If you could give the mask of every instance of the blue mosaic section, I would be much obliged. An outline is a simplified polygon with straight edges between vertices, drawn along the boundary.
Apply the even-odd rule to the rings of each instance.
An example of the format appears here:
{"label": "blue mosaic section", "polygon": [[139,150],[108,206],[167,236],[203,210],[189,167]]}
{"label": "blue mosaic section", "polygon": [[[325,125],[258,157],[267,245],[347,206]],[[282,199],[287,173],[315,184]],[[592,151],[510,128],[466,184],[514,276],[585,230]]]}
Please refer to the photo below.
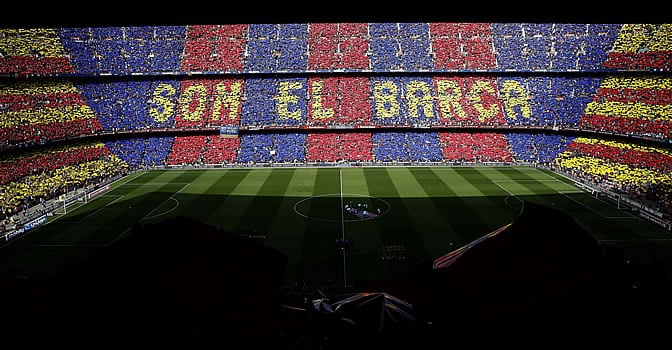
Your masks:
{"label": "blue mosaic section", "polygon": [[496,54],[497,68],[504,69],[528,69],[527,60],[520,58],[524,57],[524,52],[526,44],[523,35],[523,28],[521,23],[495,23],[490,26],[493,32],[493,43]]}
{"label": "blue mosaic section", "polygon": [[371,23],[369,27],[370,38],[369,43],[372,54],[371,59],[373,69],[382,71],[391,70],[405,70],[430,69],[434,66],[430,53],[429,23]]}
{"label": "blue mosaic section", "polygon": [[404,161],[442,161],[442,156],[441,147],[439,142],[438,133],[428,133],[382,132],[372,134],[372,151],[375,160],[384,162],[395,161],[403,162]]}
{"label": "blue mosaic section", "polygon": [[242,163],[246,163],[269,162],[271,158],[271,152],[273,144],[273,136],[270,134],[247,134],[242,136],[240,146],[237,156],[237,162]]}
{"label": "blue mosaic section", "polygon": [[509,145],[515,159],[519,161],[542,162],[549,162],[554,160],[558,154],[564,151],[569,143],[574,140],[574,136],[569,136],[550,134],[525,134],[511,133],[506,135]]}
{"label": "blue mosaic section", "polygon": [[285,134],[250,134],[242,135],[241,140],[240,148],[237,155],[237,162],[244,163],[255,162],[253,163],[266,162],[300,162],[305,161],[305,145],[308,134],[290,133]]}
{"label": "blue mosaic section", "polygon": [[152,166],[163,165],[173,143],[175,137],[151,137],[145,138],[122,139],[105,142],[105,145],[115,154],[132,168],[143,166]]}
{"label": "blue mosaic section", "polygon": [[277,89],[276,79],[270,78],[249,78],[245,81],[244,88],[244,95],[246,98],[242,106],[241,125],[265,125],[272,124],[276,108],[276,101],[275,96]]}
{"label": "blue mosaic section", "polygon": [[290,133],[286,134],[277,134],[273,135],[273,148],[275,152],[271,159],[275,162],[305,162],[306,142],[308,134],[304,133]]}
{"label": "blue mosaic section", "polygon": [[[104,130],[112,131],[119,130],[130,130],[171,127],[174,125],[174,111],[163,111],[166,107],[175,109],[176,101],[176,93],[179,89],[179,82],[175,80],[165,80],[161,81],[133,81],[77,83],[77,87],[102,124]],[[166,92],[160,97],[166,100],[167,104],[156,103],[153,94],[157,90]],[[152,116],[149,109],[155,109],[161,115],[168,115],[164,118]],[[167,89],[159,89],[159,85],[172,87],[173,94]]]}
{"label": "blue mosaic section", "polygon": [[249,38],[247,44],[247,49],[248,55],[245,60],[245,69],[255,71],[274,71],[279,70],[302,71],[307,68],[308,49],[307,44],[308,24],[305,23],[301,24],[250,24],[248,28],[249,34]]}
{"label": "blue mosaic section", "polygon": [[491,27],[493,32],[493,44],[495,48],[498,69],[533,70],[552,70],[556,71],[571,70],[583,70],[600,69],[616,39],[621,25],[615,24],[517,23],[492,23]]}
{"label": "blue mosaic section", "polygon": [[264,78],[248,78],[245,83],[245,100],[242,107],[241,125],[257,126],[258,125],[304,125],[308,112],[307,85],[307,78],[288,78],[284,79]]}
{"label": "blue mosaic section", "polygon": [[620,32],[621,24],[588,24],[588,34],[586,38],[586,42],[583,48],[583,55],[579,55],[578,68],[581,69],[596,69],[603,68],[603,64],[606,60],[609,52],[612,48]]}
{"label": "blue mosaic section", "polygon": [[381,132],[381,133],[372,133],[372,148],[373,160],[378,161],[386,162],[393,161],[410,161],[408,153],[406,138],[406,134],[402,132]]}
{"label": "blue mosaic section", "polygon": [[406,135],[407,141],[407,145],[410,161],[441,161],[443,157],[439,140],[438,133],[416,133],[412,132]]}
{"label": "blue mosaic section", "polygon": [[184,48],[185,32],[185,26],[157,26],[153,27],[111,27],[89,28],[61,28],[59,33],[63,46],[68,53],[77,73],[84,74],[94,74],[107,73],[111,74],[134,73],[146,73],[179,71],[180,63],[180,56]]}

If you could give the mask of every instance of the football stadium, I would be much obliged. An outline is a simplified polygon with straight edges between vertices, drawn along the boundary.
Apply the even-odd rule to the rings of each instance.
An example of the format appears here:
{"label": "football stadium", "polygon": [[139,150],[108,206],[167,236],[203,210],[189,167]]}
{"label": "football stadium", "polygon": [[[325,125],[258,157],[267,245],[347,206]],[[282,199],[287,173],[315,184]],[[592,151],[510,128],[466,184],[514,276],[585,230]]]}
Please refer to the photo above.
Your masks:
{"label": "football stadium", "polygon": [[169,25],[110,25],[1,27],[0,32],[0,292],[3,311],[1,337],[33,346],[148,347],[279,349],[460,349],[510,345],[539,348],[580,341],[619,345],[630,335],[660,336],[670,311],[672,228],[672,23],[594,23],[415,21],[324,21]]}

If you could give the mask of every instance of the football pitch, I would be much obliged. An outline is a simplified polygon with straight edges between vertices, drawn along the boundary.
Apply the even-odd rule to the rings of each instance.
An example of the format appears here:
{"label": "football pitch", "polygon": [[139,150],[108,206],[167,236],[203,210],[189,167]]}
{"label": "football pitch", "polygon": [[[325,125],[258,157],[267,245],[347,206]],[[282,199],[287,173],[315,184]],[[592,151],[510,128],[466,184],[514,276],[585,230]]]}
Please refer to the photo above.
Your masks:
{"label": "football pitch", "polygon": [[[230,169],[153,170],[132,174],[113,183],[110,190],[85,203],[72,204],[65,215],[53,215],[46,224],[0,246],[0,272],[15,274],[50,274],[93,254],[127,235],[134,223],[151,224],[176,216],[183,216],[212,225],[232,234],[248,236],[282,252],[289,258],[284,279],[314,285],[329,283],[351,285],[364,281],[389,279],[411,271],[418,263],[439,257],[513,221],[521,211],[524,201],[533,202],[569,213],[598,240],[616,245],[633,254],[672,256],[672,238],[670,233],[603,199],[592,196],[575,187],[572,181],[549,171],[532,167],[413,167],[234,168]],[[351,247],[344,251],[337,245],[337,239],[350,239]]]}

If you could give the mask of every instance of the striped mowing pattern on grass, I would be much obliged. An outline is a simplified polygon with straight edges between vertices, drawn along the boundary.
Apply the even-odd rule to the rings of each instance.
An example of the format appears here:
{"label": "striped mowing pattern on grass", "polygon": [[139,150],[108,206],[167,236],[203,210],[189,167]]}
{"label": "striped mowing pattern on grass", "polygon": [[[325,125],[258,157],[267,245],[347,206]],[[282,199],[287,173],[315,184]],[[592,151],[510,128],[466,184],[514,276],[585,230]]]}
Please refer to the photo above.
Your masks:
{"label": "striped mowing pattern on grass", "polygon": [[[438,257],[513,221],[520,213],[524,200],[567,211],[598,239],[610,242],[669,245],[667,232],[574,187],[571,181],[548,171],[531,167],[400,167],[291,168],[180,170],[154,170],[132,175],[113,183],[111,190],[83,205],[71,208],[66,215],[52,217],[47,224],[0,247],[1,272],[53,273],[122,238],[134,223],[153,223],[175,216],[186,216],[218,227],[234,234],[265,234],[264,243],[285,253],[290,258],[285,280],[312,283],[343,283],[344,268],[349,282],[384,279],[410,272],[417,263]],[[376,218],[361,218],[343,211],[342,203],[352,206],[366,206],[369,212],[381,214]],[[353,249],[343,253],[336,245],[336,240],[344,236],[353,241]],[[394,259],[381,259],[387,247],[397,247],[403,252]]]}

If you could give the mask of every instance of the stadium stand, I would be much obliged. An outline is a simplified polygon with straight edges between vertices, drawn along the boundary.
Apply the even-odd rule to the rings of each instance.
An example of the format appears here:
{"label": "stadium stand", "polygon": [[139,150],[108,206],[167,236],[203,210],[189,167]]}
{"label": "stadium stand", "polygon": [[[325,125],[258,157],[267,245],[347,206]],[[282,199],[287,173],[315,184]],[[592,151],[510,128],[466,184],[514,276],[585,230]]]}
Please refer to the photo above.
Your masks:
{"label": "stadium stand", "polygon": [[36,79],[30,80],[23,79],[4,81],[0,83],[0,128],[2,135],[0,142],[0,147],[19,145],[36,145],[52,140],[58,140],[96,133],[102,129],[101,123],[76,87],[66,80],[52,81]]}
{"label": "stadium stand", "polygon": [[[146,169],[267,166],[340,166],[523,164],[553,169],[599,197],[602,191],[637,203],[669,224],[672,211],[672,23],[489,23],[473,22],[248,23],[0,29],[0,233],[30,208],[46,210],[45,202]],[[218,297],[216,305],[202,296],[197,287],[220,278],[201,278],[215,266],[193,247],[213,246],[199,242],[192,246],[184,232],[201,229],[195,223],[172,221],[178,235],[165,235],[171,227],[147,226],[153,230],[140,249],[130,249],[117,260],[111,254],[85,271],[71,270],[74,293],[63,287],[17,294],[23,302],[43,293],[56,302],[45,319],[37,319],[8,297],[5,305],[23,318],[2,329],[7,338],[29,334],[25,341],[53,341],[52,337],[35,337],[29,322],[43,327],[49,335],[70,332],[71,323],[59,322],[55,329],[50,328],[79,298],[96,304],[103,291],[114,301],[104,310],[126,318],[158,293],[164,297],[143,310],[160,320],[132,318],[128,334],[111,334],[90,319],[100,320],[115,333],[118,327],[95,308],[85,308],[77,322],[89,338],[109,339],[124,347],[132,337],[172,346],[170,338],[184,340],[184,346],[205,334],[225,343],[220,324],[230,305],[250,297],[248,307],[271,310],[256,293],[276,302],[269,286],[257,285],[252,294],[232,282],[231,276],[252,278],[273,269],[281,274],[286,261],[280,257],[269,263],[228,243],[210,251],[226,269],[225,283],[207,289]],[[553,283],[542,286],[548,294],[524,287],[525,295],[546,296],[547,310],[528,303],[509,289],[511,280],[520,281],[521,272],[550,277],[530,260],[528,246],[545,236],[539,234],[511,235],[510,227],[548,225],[553,238],[541,243],[562,263],[578,257],[559,250],[559,237],[567,238],[566,217],[543,211],[518,199],[528,213],[511,226],[503,226],[467,248],[448,255],[448,265],[457,262],[450,289],[435,288],[422,300],[430,314],[437,310],[436,299],[451,306],[444,323],[452,330],[474,331],[459,334],[434,332],[441,345],[486,342],[489,334],[502,347],[506,331],[519,332],[522,325],[560,342],[556,329],[566,329],[565,319],[551,320],[552,310],[576,322],[569,325],[601,339],[606,332],[595,331],[606,318],[609,332],[628,328],[620,322],[642,322],[643,307],[620,304],[645,289],[647,282],[616,272],[598,282],[618,284],[619,292],[601,300],[581,289],[566,300]],[[584,256],[591,269],[572,264],[580,280],[615,271],[597,264],[594,236],[586,235],[568,243],[590,242]],[[406,245],[381,241],[383,260],[406,260]],[[237,332],[259,330],[255,313],[246,309],[236,314]],[[120,282],[132,277],[136,287],[152,285],[152,274],[171,280],[159,288],[130,293]],[[164,246],[156,249],[156,242],[175,244],[182,259],[174,265],[163,265]],[[502,300],[521,302],[525,315],[512,312],[512,303],[492,314],[484,308]],[[484,251],[499,254],[497,264],[480,264],[473,259]],[[594,317],[578,320],[570,317],[586,309],[596,311]],[[507,272],[502,263],[507,256],[521,262]],[[177,315],[193,321],[189,326],[168,323]],[[484,318],[497,316],[494,329],[481,328]],[[333,345],[339,338],[323,336],[314,343]],[[186,294],[173,298],[164,291],[176,286]],[[173,11],[209,11],[189,4]],[[636,264],[618,260],[620,273]],[[203,306],[204,314],[187,312],[192,305]],[[41,303],[30,303],[28,310],[43,312]],[[563,282],[571,282],[570,273],[558,271]],[[310,348],[310,344],[294,343],[284,348]],[[506,281],[498,285],[487,284],[493,276]],[[95,275],[101,289],[88,284]],[[397,338],[388,334],[389,350]],[[465,221],[483,213],[466,213]],[[240,266],[238,258],[243,256],[250,261]],[[152,269],[138,269],[148,260]],[[176,283],[178,275],[191,283]],[[335,334],[333,321],[325,329]],[[228,237],[211,230],[220,240]],[[277,341],[270,348],[283,348]]]}
{"label": "stadium stand", "polygon": [[671,199],[672,195],[672,154],[669,149],[656,147],[635,145],[628,143],[581,137],[573,140],[564,151],[555,160],[556,164],[563,170],[587,181],[597,186],[611,190],[617,193],[629,194],[652,205],[653,209],[660,212],[667,218],[672,217]]}
{"label": "stadium stand", "polygon": [[[621,189],[651,199],[658,208],[669,208],[667,153],[671,132],[672,85],[669,80],[672,24],[480,23],[405,22],[336,23],[272,23],[58,28],[0,29],[0,148],[7,150],[42,145],[37,157],[31,150],[7,157],[3,186],[14,186],[40,172],[49,173],[78,164],[114,157],[111,173],[150,167],[202,165],[315,164],[346,162],[372,164],[383,163],[522,162],[556,167],[577,176],[592,178],[598,174]],[[63,151],[57,143],[105,137],[104,145],[85,157]],[[216,133],[220,126],[235,126],[238,136],[222,137]],[[65,152],[69,155],[56,162],[41,161]],[[657,147],[639,146],[642,140],[658,143]],[[635,176],[647,176],[646,184],[632,180]]]}

